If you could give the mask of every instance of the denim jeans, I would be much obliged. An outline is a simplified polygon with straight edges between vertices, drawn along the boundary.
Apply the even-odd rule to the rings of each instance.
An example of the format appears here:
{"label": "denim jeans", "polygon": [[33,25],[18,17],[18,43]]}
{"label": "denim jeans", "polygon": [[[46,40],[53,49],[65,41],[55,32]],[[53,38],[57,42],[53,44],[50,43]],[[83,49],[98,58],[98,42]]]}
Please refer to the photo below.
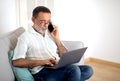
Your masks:
{"label": "denim jeans", "polygon": [[39,72],[38,73],[33,75],[33,76],[35,79],[35,81],[84,81],[88,79],[92,76],[93,72],[92,68],[90,66],[86,65],[78,66],[74,65],[70,65],[59,69],[54,69],[44,68]]}

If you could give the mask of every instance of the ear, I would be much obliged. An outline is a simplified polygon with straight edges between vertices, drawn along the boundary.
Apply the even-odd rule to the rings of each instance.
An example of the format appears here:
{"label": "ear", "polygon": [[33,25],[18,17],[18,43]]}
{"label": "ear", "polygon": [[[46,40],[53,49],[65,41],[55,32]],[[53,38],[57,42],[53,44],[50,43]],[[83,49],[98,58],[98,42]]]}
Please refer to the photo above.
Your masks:
{"label": "ear", "polygon": [[32,22],[34,23],[35,22],[35,18],[33,16],[32,18]]}

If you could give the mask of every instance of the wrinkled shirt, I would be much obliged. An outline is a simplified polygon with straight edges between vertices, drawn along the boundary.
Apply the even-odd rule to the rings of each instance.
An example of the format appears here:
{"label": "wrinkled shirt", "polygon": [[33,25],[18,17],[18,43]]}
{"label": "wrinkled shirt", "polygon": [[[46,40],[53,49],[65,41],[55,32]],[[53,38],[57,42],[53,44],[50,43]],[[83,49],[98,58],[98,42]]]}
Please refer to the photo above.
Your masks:
{"label": "wrinkled shirt", "polygon": [[[19,58],[23,58],[31,60],[43,60],[51,58],[55,58],[58,62],[60,58],[58,54],[57,47],[54,41],[51,36],[48,32],[48,30],[46,30],[44,38],[41,34],[40,34],[35,31],[31,26],[28,30],[29,31],[25,31],[18,39],[18,41],[14,51],[14,55],[12,60],[19,59]],[[44,68],[43,66],[39,66],[35,67],[31,69],[30,70],[32,74],[35,74]]]}

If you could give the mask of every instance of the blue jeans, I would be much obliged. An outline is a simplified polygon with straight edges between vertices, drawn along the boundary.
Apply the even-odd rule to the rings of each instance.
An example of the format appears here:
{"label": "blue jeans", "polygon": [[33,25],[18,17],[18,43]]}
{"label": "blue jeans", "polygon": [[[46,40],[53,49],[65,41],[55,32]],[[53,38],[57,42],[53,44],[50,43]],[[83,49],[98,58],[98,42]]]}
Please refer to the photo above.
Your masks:
{"label": "blue jeans", "polygon": [[79,66],[74,65],[70,65],[59,69],[52,69],[44,68],[39,72],[38,73],[33,75],[33,76],[35,79],[35,81],[84,81],[88,79],[92,76],[93,72],[92,68],[89,66],[85,65]]}

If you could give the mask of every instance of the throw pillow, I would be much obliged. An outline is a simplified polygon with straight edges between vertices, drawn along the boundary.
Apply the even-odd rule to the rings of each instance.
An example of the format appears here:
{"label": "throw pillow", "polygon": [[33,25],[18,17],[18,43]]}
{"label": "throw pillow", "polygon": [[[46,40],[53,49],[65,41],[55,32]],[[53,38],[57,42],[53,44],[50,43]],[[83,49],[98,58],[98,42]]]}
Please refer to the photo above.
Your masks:
{"label": "throw pillow", "polygon": [[12,69],[15,76],[18,81],[34,81],[34,79],[29,70],[27,69],[29,68],[21,68],[12,66],[12,60],[14,53],[14,52],[15,51],[11,50],[8,55],[10,64],[11,64]]}

